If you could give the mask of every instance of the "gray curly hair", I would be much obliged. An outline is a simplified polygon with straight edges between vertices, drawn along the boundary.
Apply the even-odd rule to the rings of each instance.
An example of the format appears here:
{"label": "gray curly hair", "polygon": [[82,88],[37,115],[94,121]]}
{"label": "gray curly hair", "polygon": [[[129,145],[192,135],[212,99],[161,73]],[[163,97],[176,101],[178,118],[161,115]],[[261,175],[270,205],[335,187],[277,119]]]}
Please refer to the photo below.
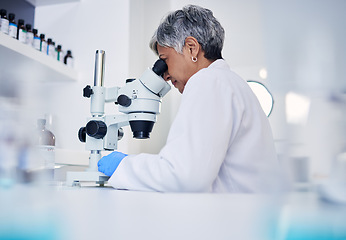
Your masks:
{"label": "gray curly hair", "polygon": [[194,5],[188,5],[179,10],[177,10],[168,14],[167,16],[163,18],[158,28],[155,32],[150,42],[150,48],[158,55],[157,44],[164,47],[173,47],[177,52],[181,53],[185,44],[185,39],[190,36],[196,38],[204,53],[205,58],[212,60],[222,59],[221,51],[222,51],[225,33],[223,28],[217,19],[213,15],[211,10]]}

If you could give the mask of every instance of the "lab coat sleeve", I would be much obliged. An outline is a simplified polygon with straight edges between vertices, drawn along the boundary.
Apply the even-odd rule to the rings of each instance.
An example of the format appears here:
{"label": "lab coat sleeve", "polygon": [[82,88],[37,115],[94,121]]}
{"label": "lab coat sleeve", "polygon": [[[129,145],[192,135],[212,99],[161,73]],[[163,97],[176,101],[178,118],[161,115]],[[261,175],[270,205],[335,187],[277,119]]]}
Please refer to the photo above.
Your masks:
{"label": "lab coat sleeve", "polygon": [[124,158],[108,182],[115,188],[137,190],[171,192],[177,191],[182,192],[204,192],[211,191],[212,184],[216,178],[227,151],[232,130],[232,115],[228,114],[233,107],[233,91],[224,86],[221,80],[211,74],[205,73],[201,70],[191,78],[186,85],[179,110],[170,130],[166,144],[158,155],[148,154],[131,155]]}

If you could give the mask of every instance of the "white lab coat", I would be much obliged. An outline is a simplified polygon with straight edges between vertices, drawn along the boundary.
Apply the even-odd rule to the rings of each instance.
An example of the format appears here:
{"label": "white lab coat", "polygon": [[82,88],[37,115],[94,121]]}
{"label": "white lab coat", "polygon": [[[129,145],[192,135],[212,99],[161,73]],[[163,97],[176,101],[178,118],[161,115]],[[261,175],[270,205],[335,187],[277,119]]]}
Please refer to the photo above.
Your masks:
{"label": "white lab coat", "polygon": [[135,190],[173,192],[247,192],[258,193],[270,191],[278,179],[277,172],[278,166],[271,129],[268,120],[261,107],[256,97],[245,81],[233,72],[224,60],[216,60],[207,68],[202,69],[191,77],[185,87],[178,112],[169,132],[166,144],[158,154],[148,154],[130,155],[124,158],[108,182],[115,188]]}

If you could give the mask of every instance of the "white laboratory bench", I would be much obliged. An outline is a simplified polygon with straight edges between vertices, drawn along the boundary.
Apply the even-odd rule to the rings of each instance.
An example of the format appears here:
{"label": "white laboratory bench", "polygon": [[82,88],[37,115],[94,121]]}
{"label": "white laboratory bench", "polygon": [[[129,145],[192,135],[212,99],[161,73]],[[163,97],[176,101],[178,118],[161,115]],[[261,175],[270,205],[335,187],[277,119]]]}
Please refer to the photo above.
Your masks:
{"label": "white laboratory bench", "polygon": [[[35,186],[18,184],[8,188],[0,188],[0,239],[8,239],[9,234],[14,239],[62,239],[66,240],[113,239],[123,239],[127,240],[138,239],[163,239],[167,240],[188,239],[228,239],[242,240],[253,239],[257,240],[304,239],[346,239],[346,206],[326,203],[319,200],[318,196],[313,193],[293,193],[278,197],[249,194],[212,194],[190,193],[165,193],[118,190],[108,187],[83,186],[82,188],[61,186]],[[301,234],[306,237],[298,238]],[[23,234],[27,238],[20,238]]]}

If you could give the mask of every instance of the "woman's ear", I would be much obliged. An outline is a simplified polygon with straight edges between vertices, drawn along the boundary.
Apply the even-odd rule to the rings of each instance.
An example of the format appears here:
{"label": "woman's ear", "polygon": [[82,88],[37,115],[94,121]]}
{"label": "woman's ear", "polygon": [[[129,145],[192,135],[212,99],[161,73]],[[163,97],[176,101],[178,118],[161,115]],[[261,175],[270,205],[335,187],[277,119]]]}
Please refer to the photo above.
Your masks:
{"label": "woman's ear", "polygon": [[191,36],[190,36],[185,39],[185,46],[190,54],[191,54],[192,57],[197,57],[198,54],[200,50],[200,45],[197,40],[197,39]]}

